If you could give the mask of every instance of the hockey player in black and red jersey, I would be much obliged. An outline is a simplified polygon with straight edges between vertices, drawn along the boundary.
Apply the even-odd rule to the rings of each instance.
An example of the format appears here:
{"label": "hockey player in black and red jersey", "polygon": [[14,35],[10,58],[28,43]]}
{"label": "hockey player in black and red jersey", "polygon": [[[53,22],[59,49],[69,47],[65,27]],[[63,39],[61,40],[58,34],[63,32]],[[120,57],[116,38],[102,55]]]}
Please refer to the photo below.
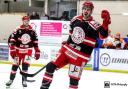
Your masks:
{"label": "hockey player in black and red jersey", "polygon": [[[22,19],[23,24],[16,29],[10,36],[8,40],[8,42],[10,50],[10,54],[13,59],[14,63],[13,61],[11,72],[10,75],[10,79],[6,84],[6,86],[10,86],[13,82],[14,78],[15,78],[18,67],[22,62],[22,70],[23,72],[27,72],[28,70],[28,68],[30,64],[30,58],[32,55],[32,48],[36,49],[35,50],[35,58],[37,61],[40,57],[40,51],[38,45],[38,38],[36,33],[29,24],[29,17],[27,16],[23,16]],[[27,77],[22,77],[22,83],[23,87],[27,87],[26,78]]]}
{"label": "hockey player in black and red jersey", "polygon": [[[90,59],[91,54],[95,46],[96,41],[98,38],[102,39],[108,36],[108,27],[111,22],[110,19],[110,15],[108,11],[107,10],[103,10],[101,13],[101,18],[103,19],[103,23],[101,24],[97,23],[99,22],[94,21],[92,16],[91,15],[93,11],[94,7],[93,3],[89,1],[87,1],[83,3],[82,10],[82,15],[78,16],[75,16],[71,21],[71,25],[70,23],[71,28],[68,40],[65,42],[64,43],[61,48],[56,59],[48,63],[46,67],[46,71],[44,75],[40,89],[49,89],[51,83],[53,79],[53,75],[56,69],[62,68],[63,67],[68,64],[69,64],[69,76],[70,80],[69,89],[78,89],[78,85],[82,72],[83,69],[85,65]],[[57,89],[61,89],[61,87],[62,86],[59,86],[60,88]]]}

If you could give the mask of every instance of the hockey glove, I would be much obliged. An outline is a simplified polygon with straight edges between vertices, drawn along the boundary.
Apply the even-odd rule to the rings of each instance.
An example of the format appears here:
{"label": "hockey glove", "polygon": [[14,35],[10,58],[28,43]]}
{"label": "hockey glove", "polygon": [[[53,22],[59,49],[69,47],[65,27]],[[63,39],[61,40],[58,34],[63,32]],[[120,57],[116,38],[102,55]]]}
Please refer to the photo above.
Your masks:
{"label": "hockey glove", "polygon": [[10,54],[13,59],[16,57],[16,50],[14,46],[10,46]]}
{"label": "hockey glove", "polygon": [[35,48],[35,58],[37,61],[40,57],[40,52],[39,48]]}
{"label": "hockey glove", "polygon": [[111,20],[109,12],[106,10],[102,10],[101,15],[102,20],[103,18],[103,24],[102,25],[106,31],[108,29],[108,25],[111,24]]}

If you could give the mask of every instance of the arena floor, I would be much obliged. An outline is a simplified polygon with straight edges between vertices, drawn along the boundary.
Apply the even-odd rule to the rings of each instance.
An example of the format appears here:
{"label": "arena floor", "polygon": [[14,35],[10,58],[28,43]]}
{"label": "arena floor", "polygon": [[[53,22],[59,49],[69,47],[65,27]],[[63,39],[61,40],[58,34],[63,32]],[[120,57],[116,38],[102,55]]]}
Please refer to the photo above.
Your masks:
{"label": "arena floor", "polygon": [[[81,80],[79,84],[79,89],[102,89],[106,88],[111,89],[128,89],[128,74],[116,73],[105,72],[91,71],[87,71],[89,70],[85,71],[84,69]],[[69,80],[68,75],[68,69],[61,69],[55,72],[55,73],[53,82],[50,88],[51,89],[68,89]],[[0,89],[6,89],[5,83],[9,80],[9,76],[11,69],[11,65],[5,64],[0,64]],[[27,83],[28,85],[28,87],[24,89],[40,89],[40,87],[42,79],[44,72],[44,70],[37,75],[35,77],[29,78],[27,79],[34,80],[32,79],[36,80],[35,82],[31,83]],[[21,76],[18,72],[17,75],[15,79],[15,80],[12,85],[9,89],[23,89],[21,81],[22,79],[21,80]],[[34,73],[41,68],[39,67],[30,67],[29,72],[30,73]],[[105,86],[104,82],[105,83],[110,83],[110,86]]]}

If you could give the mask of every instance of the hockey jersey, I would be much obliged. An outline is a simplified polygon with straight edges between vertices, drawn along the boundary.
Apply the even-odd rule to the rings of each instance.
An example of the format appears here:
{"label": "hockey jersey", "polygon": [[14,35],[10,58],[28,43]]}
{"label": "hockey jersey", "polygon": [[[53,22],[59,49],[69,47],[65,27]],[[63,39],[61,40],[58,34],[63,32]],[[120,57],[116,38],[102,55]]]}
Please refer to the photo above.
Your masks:
{"label": "hockey jersey", "polygon": [[91,17],[86,20],[85,21],[82,15],[74,17],[71,21],[71,25],[70,26],[71,28],[69,37],[67,41],[67,44],[73,48],[80,51],[81,52],[88,55],[92,55],[90,54],[92,53],[94,46],[95,48],[96,40],[100,38],[100,39],[104,38],[108,36],[108,29],[104,29],[98,22],[94,21],[92,17]]}
{"label": "hockey jersey", "polygon": [[23,25],[20,26],[20,27],[16,29],[17,30],[13,32],[10,36],[8,40],[8,42],[9,46],[13,46],[12,45],[20,49],[32,48],[33,47],[38,47],[38,40],[36,32],[34,31],[30,25],[27,27],[26,27]]}

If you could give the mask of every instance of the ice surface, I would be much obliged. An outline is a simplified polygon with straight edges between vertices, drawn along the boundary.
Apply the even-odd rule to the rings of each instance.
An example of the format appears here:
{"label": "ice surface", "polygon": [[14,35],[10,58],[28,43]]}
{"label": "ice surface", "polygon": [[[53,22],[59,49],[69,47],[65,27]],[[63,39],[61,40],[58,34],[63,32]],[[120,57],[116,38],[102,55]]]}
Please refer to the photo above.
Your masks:
{"label": "ice surface", "polygon": [[[110,82],[110,84],[110,88],[107,88],[108,89],[128,89],[128,74],[116,73],[101,72],[95,71],[90,71],[84,70],[82,76],[82,77],[79,83],[79,89],[105,89],[104,86],[104,82],[106,82],[106,81]],[[50,89],[68,89],[69,82],[68,73],[68,69],[61,69],[55,72],[53,81],[51,85]],[[5,83],[9,80],[9,77],[11,69],[11,65],[4,64],[0,64],[0,89],[6,89]],[[28,85],[28,87],[24,89],[40,89],[41,82],[43,77],[44,71],[44,70],[37,75],[35,77],[29,78],[27,79],[33,79],[31,80],[35,79],[36,81],[32,83],[27,83]],[[21,81],[22,79],[20,74],[18,73],[17,74],[17,75],[14,82],[13,83],[10,89],[23,89]],[[34,73],[41,68],[39,67],[30,67],[29,69],[29,73]],[[115,84],[113,85],[111,85],[111,84]],[[16,71],[18,72],[20,71]],[[121,84],[123,85],[120,85]]]}

